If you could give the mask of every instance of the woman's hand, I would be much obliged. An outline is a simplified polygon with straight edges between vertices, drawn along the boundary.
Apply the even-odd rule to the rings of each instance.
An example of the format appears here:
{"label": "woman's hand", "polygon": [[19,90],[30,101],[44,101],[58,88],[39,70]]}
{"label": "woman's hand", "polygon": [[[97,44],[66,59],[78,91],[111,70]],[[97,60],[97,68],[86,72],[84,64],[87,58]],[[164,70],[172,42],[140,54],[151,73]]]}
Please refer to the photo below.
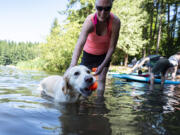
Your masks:
{"label": "woman's hand", "polygon": [[102,66],[98,66],[94,74],[95,76],[100,74],[102,72],[103,68]]}

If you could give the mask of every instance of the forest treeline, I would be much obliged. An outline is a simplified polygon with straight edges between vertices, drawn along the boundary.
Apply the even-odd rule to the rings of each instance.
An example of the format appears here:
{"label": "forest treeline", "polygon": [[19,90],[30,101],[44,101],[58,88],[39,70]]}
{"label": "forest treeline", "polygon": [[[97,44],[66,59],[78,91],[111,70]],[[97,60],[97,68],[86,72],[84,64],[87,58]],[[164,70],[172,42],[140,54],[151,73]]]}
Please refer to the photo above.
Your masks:
{"label": "forest treeline", "polygon": [[25,42],[21,42],[17,43],[12,41],[7,41],[3,40],[1,41],[0,42],[0,65],[15,65],[19,62],[24,61],[35,59],[38,55],[37,48],[38,43]]}
{"label": "forest treeline", "polygon": [[[180,4],[179,0],[136,0],[136,2],[133,0],[114,0],[113,5],[112,12],[120,18],[121,22],[121,27],[120,34],[116,50],[113,56],[112,60],[112,64],[116,65],[120,65],[121,62],[126,66],[130,62],[132,58],[136,57],[138,59],[146,56],[152,54],[159,54],[168,57],[180,50]],[[79,36],[83,22],[88,15],[95,12],[95,0],[69,0],[67,7],[65,11],[60,10],[60,14],[66,15],[67,17],[63,24],[59,24],[57,18],[53,21],[50,32],[46,39],[46,43],[35,44],[31,45],[27,43],[22,45],[16,44],[12,44],[12,42],[6,42],[2,41],[0,45],[0,49],[6,51],[0,51],[0,64],[16,64],[21,67],[41,69],[49,71],[64,72],[68,68],[74,48]]]}

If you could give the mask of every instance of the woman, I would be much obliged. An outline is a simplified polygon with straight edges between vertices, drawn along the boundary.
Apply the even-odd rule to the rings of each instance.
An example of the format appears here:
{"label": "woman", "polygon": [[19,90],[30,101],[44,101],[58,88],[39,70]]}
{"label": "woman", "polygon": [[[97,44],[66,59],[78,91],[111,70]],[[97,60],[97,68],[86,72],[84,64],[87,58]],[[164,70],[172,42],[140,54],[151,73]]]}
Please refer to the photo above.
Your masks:
{"label": "woman", "polygon": [[86,19],[83,25],[81,33],[76,45],[75,48],[70,66],[71,67],[75,66],[77,63],[79,58],[82,51],[83,49],[83,55],[82,59],[81,64],[86,66],[90,68],[97,67],[97,69],[94,75],[98,75],[98,84],[97,95],[99,96],[103,96],[105,88],[105,85],[106,75],[108,71],[111,59],[111,57],[116,47],[119,35],[120,27],[120,21],[118,17],[111,13],[110,12],[110,11],[112,7],[112,0],[96,0],[95,4],[96,8],[96,13],[89,15]]}

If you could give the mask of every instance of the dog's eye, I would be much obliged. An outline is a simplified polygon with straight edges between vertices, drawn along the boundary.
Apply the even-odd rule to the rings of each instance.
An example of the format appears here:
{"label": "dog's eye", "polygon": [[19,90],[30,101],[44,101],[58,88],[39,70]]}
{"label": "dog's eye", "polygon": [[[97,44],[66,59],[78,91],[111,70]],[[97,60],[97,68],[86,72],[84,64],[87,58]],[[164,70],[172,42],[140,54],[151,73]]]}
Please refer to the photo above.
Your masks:
{"label": "dog's eye", "polygon": [[74,75],[76,76],[80,75],[80,72],[75,72]]}
{"label": "dog's eye", "polygon": [[89,74],[90,74],[90,71],[89,70],[85,71]]}

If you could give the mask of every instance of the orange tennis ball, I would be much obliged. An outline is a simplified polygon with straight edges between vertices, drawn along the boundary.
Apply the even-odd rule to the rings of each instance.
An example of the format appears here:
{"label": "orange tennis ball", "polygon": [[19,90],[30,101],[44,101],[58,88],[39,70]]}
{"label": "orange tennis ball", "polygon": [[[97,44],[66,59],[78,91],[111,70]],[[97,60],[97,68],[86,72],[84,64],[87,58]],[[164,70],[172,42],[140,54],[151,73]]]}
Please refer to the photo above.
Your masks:
{"label": "orange tennis ball", "polygon": [[96,72],[97,68],[92,68],[92,72]]}
{"label": "orange tennis ball", "polygon": [[97,89],[98,85],[97,81],[96,83],[95,81],[89,88],[91,91],[95,91]]}

